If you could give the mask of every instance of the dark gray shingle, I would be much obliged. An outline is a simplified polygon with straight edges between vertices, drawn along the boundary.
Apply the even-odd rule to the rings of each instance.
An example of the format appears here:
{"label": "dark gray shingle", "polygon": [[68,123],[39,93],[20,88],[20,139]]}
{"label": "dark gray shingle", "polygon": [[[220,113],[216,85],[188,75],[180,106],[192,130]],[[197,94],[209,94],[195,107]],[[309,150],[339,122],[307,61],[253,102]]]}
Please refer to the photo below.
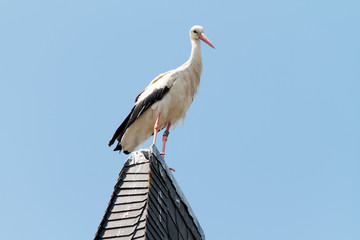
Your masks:
{"label": "dark gray shingle", "polygon": [[156,240],[205,239],[204,234],[192,210],[175,179],[161,156],[155,146],[135,152],[126,161],[120,174],[104,216],[99,226],[94,240],[107,239],[152,239]]}

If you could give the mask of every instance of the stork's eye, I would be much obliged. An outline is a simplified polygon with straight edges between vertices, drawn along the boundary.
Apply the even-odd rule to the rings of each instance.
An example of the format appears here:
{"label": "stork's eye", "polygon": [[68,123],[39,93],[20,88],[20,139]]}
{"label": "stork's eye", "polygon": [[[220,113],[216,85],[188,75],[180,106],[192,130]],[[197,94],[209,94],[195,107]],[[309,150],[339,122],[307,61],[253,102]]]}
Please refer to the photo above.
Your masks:
{"label": "stork's eye", "polygon": [[196,30],[192,31],[197,34],[197,31]]}

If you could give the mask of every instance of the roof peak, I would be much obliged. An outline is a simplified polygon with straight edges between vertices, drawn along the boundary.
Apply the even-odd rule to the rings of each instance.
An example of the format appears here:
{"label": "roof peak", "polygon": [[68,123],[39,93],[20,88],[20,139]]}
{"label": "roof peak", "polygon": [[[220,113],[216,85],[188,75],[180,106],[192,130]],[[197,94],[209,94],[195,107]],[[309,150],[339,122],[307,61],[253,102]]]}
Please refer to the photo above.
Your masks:
{"label": "roof peak", "polygon": [[205,239],[204,233],[188,202],[157,148],[154,145],[149,148],[143,149],[132,153],[130,157],[125,162],[120,174],[104,216],[95,235],[95,239],[110,239],[114,238],[129,239]]}

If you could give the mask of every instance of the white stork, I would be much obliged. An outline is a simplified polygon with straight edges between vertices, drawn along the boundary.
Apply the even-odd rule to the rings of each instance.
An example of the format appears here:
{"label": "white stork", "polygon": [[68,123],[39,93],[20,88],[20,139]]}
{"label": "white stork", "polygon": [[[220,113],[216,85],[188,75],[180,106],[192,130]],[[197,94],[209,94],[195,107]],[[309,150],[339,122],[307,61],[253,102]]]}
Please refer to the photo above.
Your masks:
{"label": "white stork", "polygon": [[191,54],[188,61],[178,68],[159,75],[146,87],[144,91],[137,96],[135,100],[135,104],[130,113],[118,128],[110,141],[108,145],[111,146],[118,139],[118,143],[114,151],[123,150],[125,154],[128,154],[137,148],[142,143],[154,134],[153,144],[156,143],[157,132],[167,126],[163,136],[163,144],[162,155],[164,156],[165,150],[165,146],[171,125],[175,126],[179,120],[184,119],[187,111],[190,106],[197,91],[200,81],[200,76],[202,72],[202,62],[200,40],[215,48],[204,34],[202,26],[193,26],[189,33],[192,46]]}

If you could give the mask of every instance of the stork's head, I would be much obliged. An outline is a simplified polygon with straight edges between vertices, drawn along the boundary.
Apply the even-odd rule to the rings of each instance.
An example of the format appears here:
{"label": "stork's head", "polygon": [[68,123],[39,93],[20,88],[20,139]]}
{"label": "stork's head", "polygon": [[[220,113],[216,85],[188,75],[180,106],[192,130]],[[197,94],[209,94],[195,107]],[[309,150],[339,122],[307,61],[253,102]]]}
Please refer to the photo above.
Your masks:
{"label": "stork's head", "polygon": [[195,40],[201,40],[208,44],[210,46],[215,49],[214,45],[212,44],[208,38],[204,35],[203,31],[203,27],[201,26],[196,25],[191,28],[189,33],[190,37],[190,39]]}

